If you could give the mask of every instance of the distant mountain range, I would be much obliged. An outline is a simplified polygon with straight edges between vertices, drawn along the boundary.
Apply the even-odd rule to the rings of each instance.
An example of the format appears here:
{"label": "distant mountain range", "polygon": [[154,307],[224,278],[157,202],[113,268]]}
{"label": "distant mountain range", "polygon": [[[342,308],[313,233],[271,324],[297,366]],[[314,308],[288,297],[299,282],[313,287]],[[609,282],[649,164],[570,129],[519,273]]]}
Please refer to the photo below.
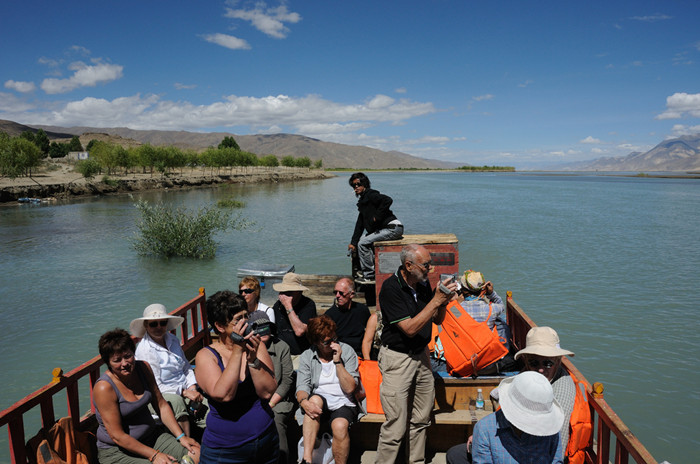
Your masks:
{"label": "distant mountain range", "polygon": [[606,157],[560,166],[555,170],[580,171],[629,171],[633,172],[654,171],[680,171],[684,172],[695,171],[700,171],[700,134],[696,134],[667,140],[660,143],[652,149],[644,153],[634,152],[624,157]]}
{"label": "distant mountain range", "polygon": [[[185,149],[201,150],[216,146],[227,136],[233,136],[242,149],[261,156],[271,154],[281,157],[288,156],[298,157],[307,156],[313,161],[321,159],[325,168],[374,169],[398,168],[411,169],[449,169],[469,164],[421,158],[397,151],[384,151],[363,146],[355,146],[326,142],[301,135],[283,134],[261,135],[238,135],[224,132],[204,133],[181,131],[158,131],[134,130],[126,128],[61,127],[53,126],[30,126],[0,119],[0,131],[16,136],[25,131],[43,129],[51,140],[66,140],[75,135],[79,136],[84,146],[92,139],[105,140],[125,146],[132,146],[148,143],[152,145],[170,145]],[[633,172],[654,171],[700,171],[700,134],[665,140],[646,153],[634,152],[626,156],[601,158],[549,167],[550,171],[629,171]]]}
{"label": "distant mountain range", "polygon": [[0,120],[0,130],[12,136],[16,136],[27,130],[43,129],[52,141],[69,139],[75,135],[79,136],[84,147],[91,139],[108,140],[123,146],[131,146],[143,144],[175,146],[182,149],[202,150],[211,147],[215,147],[227,136],[233,136],[242,149],[256,154],[260,156],[273,154],[281,158],[285,156],[301,157],[305,156],[314,161],[321,159],[325,168],[375,169],[397,168],[412,169],[447,169],[466,165],[422,158],[396,151],[384,151],[362,146],[353,146],[323,141],[304,136],[288,134],[258,135],[238,135],[224,132],[204,133],[181,131],[158,131],[134,130],[126,128],[63,127],[34,125],[29,126],[10,121]]}

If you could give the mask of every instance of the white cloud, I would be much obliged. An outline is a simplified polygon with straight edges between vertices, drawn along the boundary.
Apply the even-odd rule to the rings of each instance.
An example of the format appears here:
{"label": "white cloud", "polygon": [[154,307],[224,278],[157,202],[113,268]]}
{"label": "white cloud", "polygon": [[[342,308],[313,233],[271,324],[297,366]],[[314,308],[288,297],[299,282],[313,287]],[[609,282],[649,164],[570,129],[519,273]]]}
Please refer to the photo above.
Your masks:
{"label": "white cloud", "polygon": [[685,135],[693,135],[700,134],[700,125],[690,126],[683,125],[677,124],[672,127],[672,131],[673,137],[679,137]]}
{"label": "white cloud", "polygon": [[[340,104],[314,95],[298,98],[281,95],[258,98],[232,95],[207,105],[195,105],[188,102],[162,100],[156,95],[141,96],[137,95],[109,100],[90,97],[58,106],[26,113],[20,120],[26,123],[66,126],[87,125],[98,127],[128,127],[136,129],[171,130],[202,130],[225,127],[246,126],[253,128],[284,127],[289,131],[296,131],[305,135],[316,136],[305,131],[314,128],[314,134],[337,130],[352,131],[377,125],[381,123],[395,123],[437,112],[432,103],[416,102],[405,99],[396,100],[383,95],[377,95],[360,104]],[[0,119],[6,116],[1,110]]]}
{"label": "white cloud", "polygon": [[598,155],[601,154],[605,153],[605,150],[598,148],[594,148],[590,151],[593,153]]}
{"label": "white cloud", "polygon": [[26,113],[35,109],[34,105],[27,102],[13,94],[0,92],[0,118],[15,121],[24,121]]}
{"label": "white cloud", "polygon": [[175,84],[174,82],[174,87],[178,90],[185,90],[194,89],[198,86],[195,84],[193,84],[189,85],[176,82]]}
{"label": "white cloud", "polygon": [[9,80],[4,83],[5,88],[11,89],[21,93],[27,93],[32,92],[36,89],[36,85],[32,82],[28,82]]}
{"label": "white cloud", "polygon": [[491,94],[484,94],[486,95],[477,96],[473,97],[473,100],[476,101],[484,101],[493,99],[495,97]]}
{"label": "white cloud", "polygon": [[629,19],[645,22],[654,22],[673,19],[672,18],[674,17],[659,13],[655,13],[655,14],[644,16],[634,16]]}
{"label": "white cloud", "polygon": [[289,12],[284,4],[274,8],[268,8],[264,2],[257,2],[254,9],[247,10],[243,9],[234,9],[228,8],[224,16],[229,18],[240,19],[250,22],[255,28],[267,35],[279,39],[286,38],[289,32],[289,28],[284,23],[297,23],[303,18],[297,13]]}
{"label": "white cloud", "polygon": [[587,136],[587,137],[579,141],[579,143],[586,144],[602,144],[603,142],[599,139],[595,138],[591,136]]}
{"label": "white cloud", "polygon": [[80,87],[93,87],[100,83],[106,83],[121,78],[123,74],[123,67],[119,65],[100,63],[93,65],[87,65],[81,62],[75,62],[70,65],[69,69],[74,71],[73,75],[67,79],[47,78],[42,81],[41,87],[46,93],[51,94],[65,93]]}
{"label": "white cloud", "polygon": [[207,41],[230,49],[237,50],[244,50],[251,49],[251,47],[247,41],[230,35],[219,33],[212,34],[205,34],[200,36]]}
{"label": "white cloud", "polygon": [[407,89],[405,87],[402,87],[395,89],[395,92],[400,94],[404,94],[407,93]]}
{"label": "white cloud", "polygon": [[687,114],[692,117],[700,117],[700,93],[696,94],[680,93],[676,93],[666,98],[666,102],[667,110],[657,116],[654,118],[658,120],[673,119],[678,119]]}
{"label": "white cloud", "polygon": [[523,88],[527,87],[534,82],[531,80],[527,80],[522,83],[518,84],[518,87]]}

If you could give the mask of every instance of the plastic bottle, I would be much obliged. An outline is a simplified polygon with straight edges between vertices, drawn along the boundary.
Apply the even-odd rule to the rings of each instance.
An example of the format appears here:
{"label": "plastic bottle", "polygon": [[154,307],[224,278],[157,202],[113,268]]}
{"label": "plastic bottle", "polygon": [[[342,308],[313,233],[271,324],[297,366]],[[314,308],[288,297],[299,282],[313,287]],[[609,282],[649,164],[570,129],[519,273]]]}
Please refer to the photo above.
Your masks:
{"label": "plastic bottle", "polygon": [[193,458],[188,455],[190,454],[187,454],[183,456],[180,461],[180,464],[194,464],[194,462]]}
{"label": "plastic bottle", "polygon": [[475,404],[476,409],[479,410],[484,410],[484,400],[481,387],[477,389],[477,394]]}

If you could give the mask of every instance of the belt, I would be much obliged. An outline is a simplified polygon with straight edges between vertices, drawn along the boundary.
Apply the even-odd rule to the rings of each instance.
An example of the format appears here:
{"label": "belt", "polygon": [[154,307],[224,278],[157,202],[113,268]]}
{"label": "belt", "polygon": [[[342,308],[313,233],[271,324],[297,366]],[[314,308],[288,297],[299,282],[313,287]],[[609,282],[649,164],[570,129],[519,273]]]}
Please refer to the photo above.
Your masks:
{"label": "belt", "polygon": [[425,346],[420,348],[411,349],[407,348],[393,348],[386,345],[382,345],[386,348],[390,350],[405,354],[412,355],[416,355],[420,354],[424,352],[426,347]]}
{"label": "belt", "polygon": [[388,224],[383,228],[388,229],[396,229],[398,227],[403,227],[403,224]]}

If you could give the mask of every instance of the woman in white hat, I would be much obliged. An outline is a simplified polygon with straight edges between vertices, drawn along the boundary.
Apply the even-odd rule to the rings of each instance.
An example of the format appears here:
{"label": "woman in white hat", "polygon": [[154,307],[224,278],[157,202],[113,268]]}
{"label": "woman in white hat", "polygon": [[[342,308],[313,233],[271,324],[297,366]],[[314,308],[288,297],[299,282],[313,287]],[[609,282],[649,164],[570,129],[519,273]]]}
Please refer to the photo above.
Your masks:
{"label": "woman in white hat", "polygon": [[187,436],[191,437],[190,409],[195,416],[198,412],[200,417],[192,417],[193,421],[199,419],[198,425],[204,426],[202,411],[206,408],[206,403],[202,406],[204,398],[197,388],[195,376],[190,364],[183,351],[178,338],[170,332],[180,326],[184,320],[183,317],[170,315],[164,305],[155,303],[150,305],[144,309],[142,317],[132,320],[130,324],[130,332],[136,337],[142,338],[137,347],[135,353],[136,359],[146,361],[150,364],[160,390],[173,409],[178,422]]}
{"label": "woman in white hat", "polygon": [[522,359],[525,371],[535,371],[545,376],[552,386],[555,398],[563,410],[565,417],[565,422],[560,431],[562,445],[566,448],[569,438],[569,420],[574,407],[576,387],[562,362],[564,356],[574,356],[573,352],[561,348],[559,336],[553,328],[544,326],[531,328],[526,335],[526,347],[516,353],[514,359]]}
{"label": "woman in white hat", "polygon": [[[498,388],[500,397],[500,409],[478,421],[474,428],[472,452],[472,464],[513,464],[525,462],[535,464],[553,464],[562,463],[562,447],[558,432],[564,422],[564,414],[554,397],[551,385],[544,376],[536,372],[528,371],[503,380]],[[448,450],[446,460],[448,464],[467,463],[467,444],[461,444]]]}

